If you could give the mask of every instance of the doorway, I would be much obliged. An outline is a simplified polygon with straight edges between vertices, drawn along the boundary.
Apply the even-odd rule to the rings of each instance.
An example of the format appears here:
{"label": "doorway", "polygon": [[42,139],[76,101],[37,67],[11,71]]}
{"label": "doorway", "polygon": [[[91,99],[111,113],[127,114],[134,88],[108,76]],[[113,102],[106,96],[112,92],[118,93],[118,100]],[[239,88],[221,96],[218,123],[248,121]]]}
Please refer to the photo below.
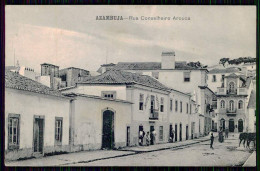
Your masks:
{"label": "doorway", "polygon": [[154,145],[154,140],[155,138],[153,134],[154,128],[153,124],[151,127],[150,125],[150,144],[153,145]]}
{"label": "doorway", "polygon": [[235,120],[231,119],[229,121],[229,132],[234,132],[234,121]]}
{"label": "doorway", "polygon": [[175,142],[177,142],[177,124],[175,124]]}
{"label": "doorway", "polygon": [[107,110],[103,112],[103,126],[102,143],[102,148],[109,149],[110,149],[114,148],[114,112],[110,110]]}
{"label": "doorway", "polygon": [[169,129],[169,138],[170,142],[173,142],[173,129],[172,124],[170,124]]}
{"label": "doorway", "polygon": [[182,141],[182,124],[180,122],[180,129],[179,140]]}
{"label": "doorway", "polygon": [[186,140],[190,139],[189,138],[189,135],[188,124],[186,127]]}
{"label": "doorway", "polygon": [[34,119],[33,134],[34,132],[33,136],[34,148],[34,152],[43,153],[43,146],[44,142],[43,144],[44,138],[44,118],[40,118],[38,115],[36,118],[36,115]]}
{"label": "doorway", "polygon": [[130,146],[130,126],[127,126],[127,137],[126,146]]}
{"label": "doorway", "polygon": [[241,119],[239,119],[238,124],[238,130],[239,132],[243,132],[243,120]]}

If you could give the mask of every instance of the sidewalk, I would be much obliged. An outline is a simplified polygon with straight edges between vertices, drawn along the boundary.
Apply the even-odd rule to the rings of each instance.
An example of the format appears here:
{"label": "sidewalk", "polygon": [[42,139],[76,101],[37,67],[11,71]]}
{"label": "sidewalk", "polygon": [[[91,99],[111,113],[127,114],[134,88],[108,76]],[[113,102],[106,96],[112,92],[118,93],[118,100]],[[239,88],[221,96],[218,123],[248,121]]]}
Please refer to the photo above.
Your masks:
{"label": "sidewalk", "polygon": [[148,146],[147,146],[125,147],[125,148],[118,150],[104,150],[88,151],[84,151],[72,153],[58,155],[38,158],[25,160],[15,161],[11,161],[5,162],[6,167],[7,166],[62,166],[79,163],[86,163],[95,161],[100,160],[113,158],[126,156],[133,155],[140,153],[156,151],[174,148],[182,147],[202,142],[209,141],[210,140],[209,136],[205,136],[207,137],[201,137],[198,139],[189,140],[185,140],[180,142],[170,143],[159,144]]}
{"label": "sidewalk", "polygon": [[244,164],[243,167],[256,167],[256,151],[254,151],[247,160]]}
{"label": "sidewalk", "polygon": [[164,150],[174,148],[182,147],[190,145],[195,144],[202,142],[208,141],[210,140],[210,136],[204,136],[206,137],[201,137],[198,139],[187,140],[181,141],[170,143],[157,144],[148,146],[144,146],[126,147],[119,150],[122,151],[130,151],[139,153],[144,152],[150,152]]}

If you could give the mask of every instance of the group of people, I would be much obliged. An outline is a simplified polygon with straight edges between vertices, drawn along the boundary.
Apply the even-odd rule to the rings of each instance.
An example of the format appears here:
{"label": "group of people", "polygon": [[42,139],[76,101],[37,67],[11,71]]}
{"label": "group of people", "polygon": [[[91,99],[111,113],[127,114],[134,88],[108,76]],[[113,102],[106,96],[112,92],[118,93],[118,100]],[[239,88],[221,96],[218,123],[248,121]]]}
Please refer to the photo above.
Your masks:
{"label": "group of people", "polygon": [[[140,131],[139,132],[139,145],[141,146],[145,145],[147,146],[155,144],[156,131],[154,130],[151,132],[147,131],[147,133],[144,133],[146,132],[142,130]],[[144,142],[144,137],[146,142],[145,144]]]}
{"label": "group of people", "polygon": [[[224,142],[224,137],[225,135],[225,138],[228,138],[229,131],[228,128],[227,128],[223,130],[222,126],[221,128],[220,126],[220,131],[218,133],[219,137],[219,141],[220,143]],[[213,148],[214,136],[212,131],[210,134],[210,142],[211,140],[210,144],[210,148],[213,149],[215,148]],[[224,132],[224,135],[223,134]]]}
{"label": "group of people", "polygon": [[[225,138],[228,138],[229,131],[228,128],[223,129],[221,126],[219,133],[219,142],[222,142],[220,143],[224,142],[224,137],[225,135]],[[224,135],[223,134],[224,132]]]}

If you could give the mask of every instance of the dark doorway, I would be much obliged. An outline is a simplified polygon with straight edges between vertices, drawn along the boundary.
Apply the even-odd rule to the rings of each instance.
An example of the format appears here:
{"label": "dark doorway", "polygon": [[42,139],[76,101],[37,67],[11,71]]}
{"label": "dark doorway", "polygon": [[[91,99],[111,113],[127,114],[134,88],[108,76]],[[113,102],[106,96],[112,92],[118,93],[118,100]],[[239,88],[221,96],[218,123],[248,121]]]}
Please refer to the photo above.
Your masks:
{"label": "dark doorway", "polygon": [[[143,140],[144,136],[142,130],[143,132],[143,127],[141,124],[139,127],[138,138],[139,136],[139,145],[142,145],[143,144]],[[142,136],[141,134],[142,132]]]}
{"label": "dark doorway", "polygon": [[154,145],[154,138],[156,137],[153,136],[154,126],[150,126],[150,144],[153,145]]}
{"label": "dark doorway", "polygon": [[169,138],[170,142],[173,142],[173,138],[172,140],[173,136],[173,129],[172,124],[170,124],[169,129]]}
{"label": "dark doorway", "polygon": [[130,128],[131,127],[127,126],[127,137],[126,146],[130,146]]}
{"label": "dark doorway", "polygon": [[111,149],[114,147],[114,112],[110,111],[111,110],[107,110],[103,112],[103,126],[102,143],[102,148]]}
{"label": "dark doorway", "polygon": [[43,151],[43,144],[44,136],[43,138],[44,132],[44,119],[42,118],[35,118],[34,121],[34,125],[33,129],[34,127],[33,133],[34,131],[34,152],[38,152],[42,153]]}
{"label": "dark doorway", "polygon": [[175,124],[175,141],[177,141],[177,124]]}
{"label": "dark doorway", "polygon": [[234,132],[234,121],[235,120],[231,119],[229,121],[229,132]]}
{"label": "dark doorway", "polygon": [[238,130],[239,132],[243,132],[243,120],[241,119],[239,119],[238,124]]}
{"label": "dark doorway", "polygon": [[182,140],[182,124],[180,124],[180,133],[179,138],[181,142]]}
{"label": "dark doorway", "polygon": [[219,129],[225,130],[226,126],[225,128],[225,120],[222,118],[220,122],[220,123],[221,128]]}
{"label": "dark doorway", "polygon": [[190,139],[189,138],[189,135],[188,124],[186,127],[186,140]]}

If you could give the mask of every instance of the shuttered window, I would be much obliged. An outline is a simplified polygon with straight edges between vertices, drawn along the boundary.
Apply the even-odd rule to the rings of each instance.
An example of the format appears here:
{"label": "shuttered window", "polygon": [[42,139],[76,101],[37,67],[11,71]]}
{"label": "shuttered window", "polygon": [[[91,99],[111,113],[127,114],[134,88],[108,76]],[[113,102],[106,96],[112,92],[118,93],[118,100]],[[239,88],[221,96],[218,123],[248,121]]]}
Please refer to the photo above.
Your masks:
{"label": "shuttered window", "polygon": [[20,115],[16,114],[9,114],[8,119],[8,149],[10,150],[15,149],[19,149],[19,135],[20,129],[19,125],[20,119]]}

